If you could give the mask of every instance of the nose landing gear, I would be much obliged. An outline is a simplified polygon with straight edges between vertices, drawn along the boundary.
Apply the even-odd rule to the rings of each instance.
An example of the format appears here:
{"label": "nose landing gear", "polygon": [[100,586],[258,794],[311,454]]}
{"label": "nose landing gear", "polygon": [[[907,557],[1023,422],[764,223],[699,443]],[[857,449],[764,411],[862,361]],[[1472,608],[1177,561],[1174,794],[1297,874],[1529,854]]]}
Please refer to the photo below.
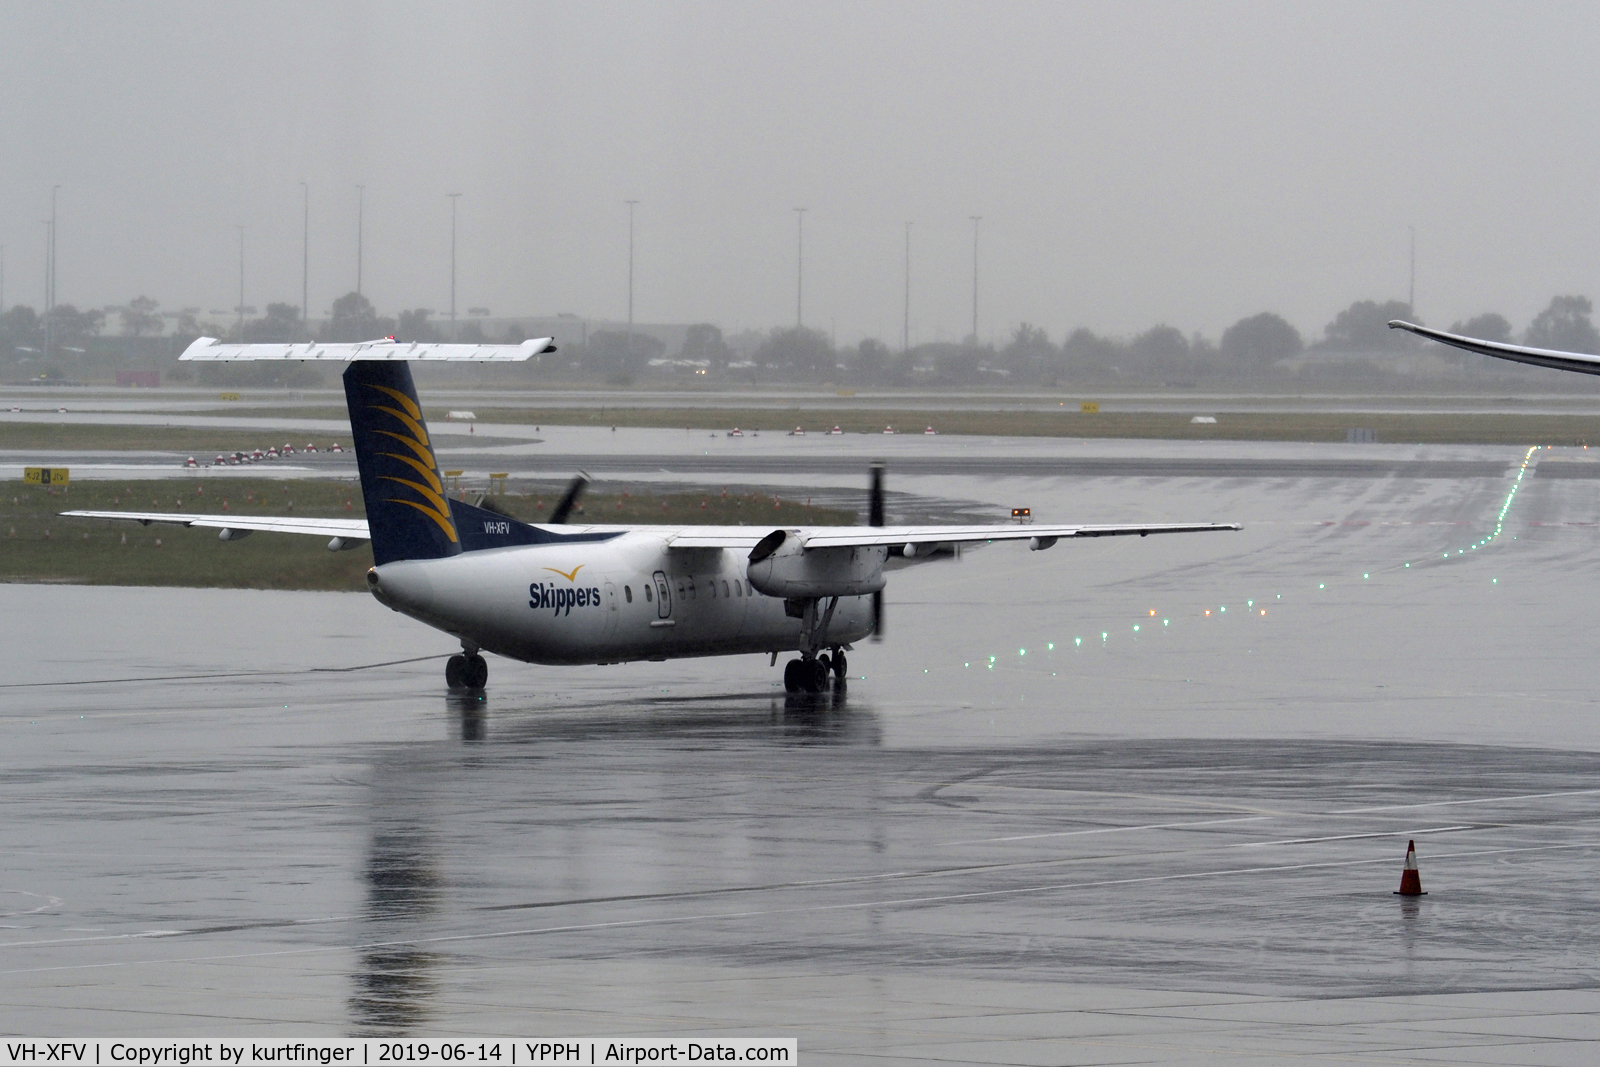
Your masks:
{"label": "nose landing gear", "polygon": [[447,662],[445,673],[447,685],[450,689],[482,690],[486,684],[488,675],[487,663],[475,649],[450,657]]}

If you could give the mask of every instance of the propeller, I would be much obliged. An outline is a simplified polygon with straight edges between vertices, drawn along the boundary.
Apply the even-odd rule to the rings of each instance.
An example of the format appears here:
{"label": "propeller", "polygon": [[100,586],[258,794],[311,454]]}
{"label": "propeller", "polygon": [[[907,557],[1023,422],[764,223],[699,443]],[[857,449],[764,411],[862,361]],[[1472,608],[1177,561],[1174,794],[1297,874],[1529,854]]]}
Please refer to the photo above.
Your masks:
{"label": "propeller", "polygon": [[574,478],[561,498],[555,506],[548,520],[548,524],[559,525],[567,523],[570,514],[591,479],[586,472],[580,471]]}
{"label": "propeller", "polygon": [[[884,463],[875,461],[870,468],[869,509],[868,525],[880,528],[885,525],[883,480],[884,476]],[[884,630],[884,607],[883,592],[880,588],[872,594],[873,630],[871,639],[875,642],[881,641]]]}

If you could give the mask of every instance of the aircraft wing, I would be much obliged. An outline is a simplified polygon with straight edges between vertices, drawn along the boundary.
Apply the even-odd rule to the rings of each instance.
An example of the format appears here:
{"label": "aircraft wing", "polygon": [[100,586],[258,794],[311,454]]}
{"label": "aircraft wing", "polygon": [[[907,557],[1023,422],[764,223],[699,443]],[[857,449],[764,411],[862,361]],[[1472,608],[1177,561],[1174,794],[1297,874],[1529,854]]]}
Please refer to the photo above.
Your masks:
{"label": "aircraft wing", "polygon": [[251,517],[227,515],[83,510],[62,512],[62,516],[139,522],[143,525],[164,524],[254,532],[272,532],[343,538],[347,540],[370,540],[367,521],[363,519],[348,519],[301,517]]}
{"label": "aircraft wing", "polygon": [[502,362],[523,361],[541,353],[556,350],[551,337],[531,339],[517,345],[422,343],[400,343],[387,338],[361,343],[225,344],[214,338],[200,336],[178,358],[187,361],[249,361],[272,360],[349,361],[358,360]]}
{"label": "aircraft wing", "polygon": [[[1200,523],[1178,524],[1148,523],[1076,525],[1042,524],[1004,524],[928,526],[872,526],[799,528],[799,538],[806,549],[817,548],[956,544],[1039,539],[1052,542],[1059,539],[1239,530],[1241,525],[1226,523]],[[670,548],[751,548],[771,531],[770,527],[709,528],[689,528],[668,538]]]}
{"label": "aircraft wing", "polygon": [[1495,342],[1458,335],[1398,320],[1388,322],[1390,329],[1401,329],[1435,341],[1491,357],[1538,366],[1590,374],[1600,374],[1600,356],[1588,354],[1535,348]]}

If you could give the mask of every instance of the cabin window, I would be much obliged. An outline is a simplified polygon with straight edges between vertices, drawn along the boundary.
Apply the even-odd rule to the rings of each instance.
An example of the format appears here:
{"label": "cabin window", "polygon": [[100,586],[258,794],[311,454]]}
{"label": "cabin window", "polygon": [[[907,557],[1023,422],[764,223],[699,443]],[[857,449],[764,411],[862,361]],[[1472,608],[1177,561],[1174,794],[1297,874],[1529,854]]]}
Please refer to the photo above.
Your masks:
{"label": "cabin window", "polygon": [[737,596],[742,597],[744,593],[742,582],[737,580],[733,583]]}
{"label": "cabin window", "polygon": [[728,584],[726,580],[722,580],[722,595],[726,598],[729,594]]}
{"label": "cabin window", "polygon": [[716,582],[714,578],[708,582],[712,598],[716,598],[717,593]]}
{"label": "cabin window", "polygon": [[651,587],[647,584],[643,589],[645,598],[647,602],[653,602],[653,597]]}
{"label": "cabin window", "polygon": [[631,603],[633,602],[633,596],[630,585],[625,585],[625,594],[626,602]]}

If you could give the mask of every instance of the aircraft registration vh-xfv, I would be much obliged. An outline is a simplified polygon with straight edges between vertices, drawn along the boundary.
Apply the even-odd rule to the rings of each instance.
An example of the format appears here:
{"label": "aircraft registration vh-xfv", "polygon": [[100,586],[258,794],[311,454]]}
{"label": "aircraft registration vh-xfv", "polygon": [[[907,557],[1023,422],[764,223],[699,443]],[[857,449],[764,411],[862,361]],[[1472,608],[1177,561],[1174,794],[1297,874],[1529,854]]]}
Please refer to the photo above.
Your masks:
{"label": "aircraft registration vh-xfv", "polygon": [[343,377],[367,519],[270,518],[142,512],[72,511],[65,515],[218,529],[224,541],[263,531],[328,536],[330,550],[350,549],[370,541],[374,558],[366,583],[379,602],[458,638],[463,651],[446,664],[446,681],[453,688],[482,689],[489,673],[481,651],[539,664],[595,664],[737,654],[799,652],[784,671],[786,690],[821,692],[832,674],[842,681],[851,644],[882,631],[885,568],[948,558],[963,545],[1022,540],[1038,551],[1064,538],[1238,530],[1238,524],[986,525],[886,526],[884,520],[881,464],[873,467],[869,525],[848,527],[632,526],[569,524],[567,518],[587,478],[576,478],[546,524],[526,524],[448,496],[407,361],[520,361],[554,348],[548,338],[511,345],[404,344],[389,339],[359,344],[226,344],[200,337],[179,357],[186,361],[295,360],[348,361]]}

